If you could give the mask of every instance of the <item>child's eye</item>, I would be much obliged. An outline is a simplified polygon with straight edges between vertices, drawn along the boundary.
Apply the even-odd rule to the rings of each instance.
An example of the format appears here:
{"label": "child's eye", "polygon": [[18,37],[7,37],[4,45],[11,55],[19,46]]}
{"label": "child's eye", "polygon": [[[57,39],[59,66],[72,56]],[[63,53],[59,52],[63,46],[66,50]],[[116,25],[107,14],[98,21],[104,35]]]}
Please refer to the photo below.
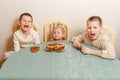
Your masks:
{"label": "child's eye", "polygon": [[97,27],[94,27],[95,30]]}
{"label": "child's eye", "polygon": [[28,23],[31,23],[31,21],[28,21]]}
{"label": "child's eye", "polygon": [[89,29],[91,29],[91,27],[86,27]]}
{"label": "child's eye", "polygon": [[23,22],[26,22],[26,20],[23,20]]}

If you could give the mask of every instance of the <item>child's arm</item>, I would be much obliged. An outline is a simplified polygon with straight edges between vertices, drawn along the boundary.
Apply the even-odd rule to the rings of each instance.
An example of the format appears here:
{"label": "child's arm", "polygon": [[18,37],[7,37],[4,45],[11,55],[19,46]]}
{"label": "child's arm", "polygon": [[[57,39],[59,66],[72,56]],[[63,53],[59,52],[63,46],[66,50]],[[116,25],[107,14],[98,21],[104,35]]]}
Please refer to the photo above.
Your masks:
{"label": "child's arm", "polygon": [[102,55],[100,56],[106,58],[115,59],[116,58],[116,54],[114,48],[114,47],[110,40],[105,41],[102,45],[102,51],[101,49]]}
{"label": "child's arm", "polygon": [[72,38],[72,42],[76,41],[81,42],[85,39],[83,39],[85,35],[84,33],[82,34]]}
{"label": "child's arm", "polygon": [[97,50],[93,50],[89,48],[85,47],[82,47],[81,50],[82,53],[83,51],[83,54],[90,54],[98,56],[101,56],[102,54],[102,52]]}
{"label": "child's arm", "polygon": [[40,38],[39,33],[32,29],[30,29],[30,32],[33,39],[34,39],[34,43],[36,44],[40,44]]}
{"label": "child's arm", "polygon": [[81,48],[80,43],[79,41],[75,40],[73,42],[73,46],[78,49],[80,49]]}
{"label": "child's arm", "polygon": [[16,52],[20,50],[20,44],[17,38],[17,36],[15,32],[13,37],[14,47],[14,51]]}
{"label": "child's arm", "polygon": [[80,43],[81,42],[85,39],[82,38],[86,35],[84,33],[80,35],[72,38],[73,46],[76,48],[81,50],[82,46],[81,48]]}
{"label": "child's arm", "polygon": [[38,34],[36,34],[36,38],[35,42],[36,44],[40,44],[40,38]]}
{"label": "child's arm", "polygon": [[102,50],[97,51],[99,50],[93,50],[89,48],[85,47],[82,47],[81,52],[83,52],[83,54],[90,54],[98,56],[105,58],[111,59],[115,59],[116,55],[115,50],[114,52],[114,48],[111,42],[110,41],[106,41],[106,42],[102,44]]}

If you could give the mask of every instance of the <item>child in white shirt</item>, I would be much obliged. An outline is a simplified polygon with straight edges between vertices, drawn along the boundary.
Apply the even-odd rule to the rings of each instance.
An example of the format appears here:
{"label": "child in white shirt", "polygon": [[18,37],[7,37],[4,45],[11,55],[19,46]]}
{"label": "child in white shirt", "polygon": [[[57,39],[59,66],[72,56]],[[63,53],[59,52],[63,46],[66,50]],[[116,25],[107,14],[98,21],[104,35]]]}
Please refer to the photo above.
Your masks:
{"label": "child in white shirt", "polygon": [[32,28],[33,19],[31,15],[32,14],[26,13],[24,13],[20,15],[19,21],[19,25],[20,29],[15,32],[13,36],[14,47],[14,51],[9,51],[4,53],[5,57],[3,58],[6,59],[11,55],[15,53],[13,52],[16,52],[20,50],[22,48],[23,48],[34,45],[35,44],[39,44],[40,42],[39,34],[34,30]]}
{"label": "child in white shirt", "polygon": [[31,15],[32,14],[26,13],[24,13],[20,15],[19,22],[20,26],[20,30],[16,31],[14,34],[13,38],[14,46],[14,50],[15,52],[20,50],[22,48],[34,45],[35,44],[39,44],[40,42],[39,34],[33,29],[30,27],[32,27],[33,19]]}

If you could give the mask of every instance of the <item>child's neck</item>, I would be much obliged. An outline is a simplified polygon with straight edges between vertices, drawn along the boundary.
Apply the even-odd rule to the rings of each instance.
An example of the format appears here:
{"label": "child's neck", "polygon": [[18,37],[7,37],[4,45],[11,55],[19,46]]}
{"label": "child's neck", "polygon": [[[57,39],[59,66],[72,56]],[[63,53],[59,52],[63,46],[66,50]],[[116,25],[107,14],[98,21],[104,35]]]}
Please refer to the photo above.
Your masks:
{"label": "child's neck", "polygon": [[62,41],[62,39],[54,39],[54,41]]}
{"label": "child's neck", "polygon": [[30,31],[23,31],[22,29],[22,32],[26,37],[30,35]]}

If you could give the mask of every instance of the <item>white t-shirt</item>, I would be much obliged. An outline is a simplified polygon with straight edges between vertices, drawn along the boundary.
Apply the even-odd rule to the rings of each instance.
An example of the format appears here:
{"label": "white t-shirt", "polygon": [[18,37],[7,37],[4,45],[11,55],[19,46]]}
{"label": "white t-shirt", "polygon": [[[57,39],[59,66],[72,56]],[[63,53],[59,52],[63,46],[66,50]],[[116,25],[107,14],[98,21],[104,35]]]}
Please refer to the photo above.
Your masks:
{"label": "white t-shirt", "polygon": [[32,29],[30,29],[30,35],[26,37],[22,32],[21,30],[16,31],[14,34],[13,38],[14,46],[14,50],[15,52],[20,50],[20,48],[23,48],[34,45],[35,44],[39,44],[40,42],[39,34],[34,30]]}

